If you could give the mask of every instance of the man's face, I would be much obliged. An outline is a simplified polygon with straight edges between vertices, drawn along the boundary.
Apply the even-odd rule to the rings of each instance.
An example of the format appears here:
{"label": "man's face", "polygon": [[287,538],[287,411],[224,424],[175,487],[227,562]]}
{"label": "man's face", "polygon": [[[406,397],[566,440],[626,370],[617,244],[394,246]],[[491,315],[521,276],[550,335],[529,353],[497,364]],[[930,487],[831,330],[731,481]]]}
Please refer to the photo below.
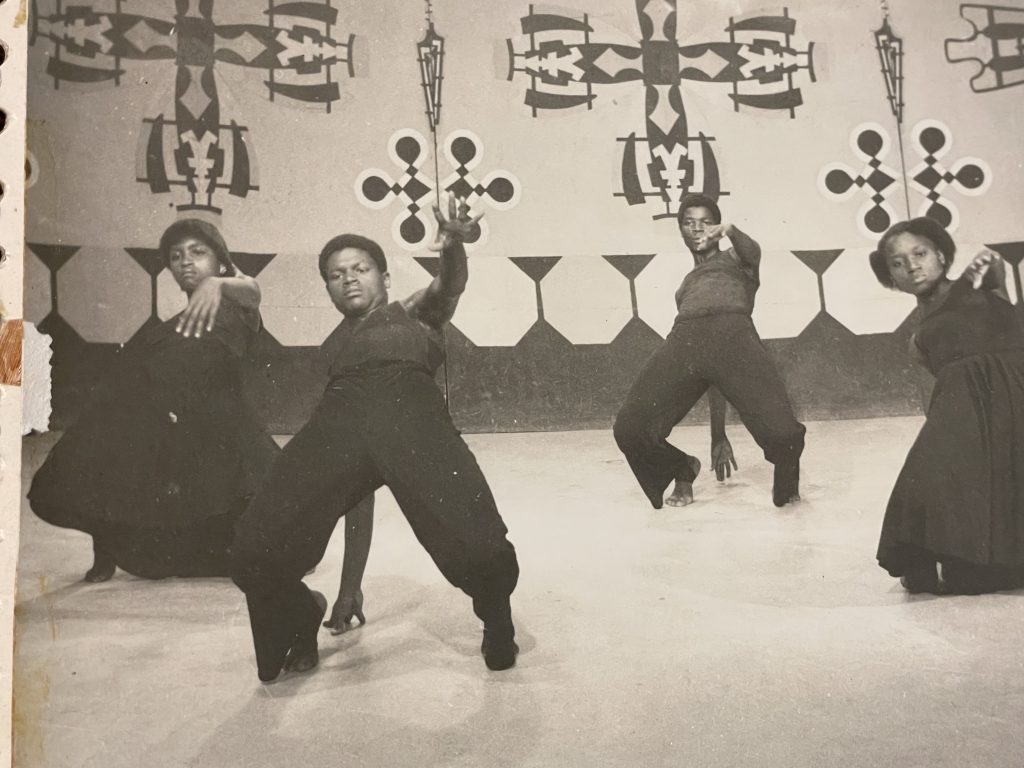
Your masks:
{"label": "man's face", "polygon": [[360,317],[387,302],[390,278],[387,272],[381,272],[376,262],[364,250],[349,247],[333,253],[328,257],[325,265],[326,287],[333,304],[347,317]]}
{"label": "man's face", "polygon": [[706,207],[698,206],[685,209],[680,220],[680,229],[684,242],[688,249],[695,253],[704,253],[709,250],[709,246],[704,235],[706,229],[718,224],[712,211]]}

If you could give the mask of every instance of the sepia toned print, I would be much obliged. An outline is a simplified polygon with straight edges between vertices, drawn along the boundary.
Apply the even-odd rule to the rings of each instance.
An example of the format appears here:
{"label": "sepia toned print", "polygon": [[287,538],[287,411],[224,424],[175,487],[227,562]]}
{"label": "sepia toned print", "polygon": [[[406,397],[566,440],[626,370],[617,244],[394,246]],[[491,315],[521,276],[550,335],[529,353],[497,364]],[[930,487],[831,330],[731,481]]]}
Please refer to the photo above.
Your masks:
{"label": "sepia toned print", "polygon": [[[1024,751],[1019,599],[1024,588],[1024,518],[1019,465],[1024,237],[1020,89],[1024,5],[944,1],[569,0],[558,4],[440,0],[34,0],[22,16],[25,110],[18,129],[24,131],[24,230],[3,245],[25,296],[5,303],[1,334],[42,334],[53,358],[3,385],[2,408],[48,394],[49,423],[33,422],[4,471],[15,550],[12,764],[20,766],[284,766],[306,761],[379,766],[1017,766]],[[7,224],[12,187],[4,177],[0,230]]]}

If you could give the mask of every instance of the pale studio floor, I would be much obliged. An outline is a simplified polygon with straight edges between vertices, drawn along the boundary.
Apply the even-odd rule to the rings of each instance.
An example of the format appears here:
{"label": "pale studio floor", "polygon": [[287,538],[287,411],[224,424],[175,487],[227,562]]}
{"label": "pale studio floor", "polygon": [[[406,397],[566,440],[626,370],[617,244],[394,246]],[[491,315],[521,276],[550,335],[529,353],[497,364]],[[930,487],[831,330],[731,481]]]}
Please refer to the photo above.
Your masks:
{"label": "pale studio floor", "polygon": [[[874,547],[887,494],[921,420],[909,418],[810,424],[801,504],[778,512],[769,502],[770,471],[741,427],[731,428],[741,472],[722,486],[702,475],[694,507],[656,512],[646,506],[608,432],[469,436],[517,545],[523,574],[513,604],[522,652],[514,670],[490,674],[479,657],[479,629],[467,598],[442,581],[385,491],[379,495],[374,546],[365,581],[367,625],[341,638],[321,633],[321,667],[313,674],[262,687],[256,679],[244,600],[227,580],[146,582],[120,573],[109,583],[87,587],[78,581],[92,560],[85,536],[48,527],[24,511],[19,575],[16,694],[17,766],[124,768],[271,766],[607,766],[740,767],[1021,766],[1024,758],[1024,592],[975,597],[908,597],[874,562]],[[333,598],[341,563],[341,536],[336,536],[324,561],[307,581]],[[708,455],[706,429],[685,428],[673,439]],[[26,442],[26,479],[49,443],[35,437]]]}

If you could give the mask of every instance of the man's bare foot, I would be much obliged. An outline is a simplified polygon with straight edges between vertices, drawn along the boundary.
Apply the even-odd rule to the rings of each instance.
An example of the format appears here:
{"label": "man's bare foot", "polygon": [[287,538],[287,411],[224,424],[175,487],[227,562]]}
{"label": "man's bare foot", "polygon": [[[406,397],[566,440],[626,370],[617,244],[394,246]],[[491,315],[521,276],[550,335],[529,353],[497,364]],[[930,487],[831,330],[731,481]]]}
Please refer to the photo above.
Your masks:
{"label": "man's bare foot", "polygon": [[[674,487],[673,491],[669,497],[665,499],[665,504],[676,507],[680,507],[689,505],[694,502],[693,487],[693,481],[677,480]],[[698,475],[701,469],[701,462],[695,457],[691,456],[689,459],[689,464],[694,476],[694,481]]]}

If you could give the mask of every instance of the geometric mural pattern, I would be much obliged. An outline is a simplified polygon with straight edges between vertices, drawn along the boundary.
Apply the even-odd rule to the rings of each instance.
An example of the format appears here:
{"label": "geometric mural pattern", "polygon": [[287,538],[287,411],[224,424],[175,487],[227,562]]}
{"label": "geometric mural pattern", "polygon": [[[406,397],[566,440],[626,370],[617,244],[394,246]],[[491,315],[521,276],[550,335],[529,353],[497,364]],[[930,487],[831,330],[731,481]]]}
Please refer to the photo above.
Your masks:
{"label": "geometric mural pattern", "polygon": [[[565,256],[479,257],[473,260],[471,284],[445,334],[449,406],[459,428],[471,431],[606,428],[637,372],[669,331],[675,314],[671,294],[693,263],[688,252]],[[912,298],[880,288],[868,267],[868,248],[764,252],[753,320],[778,365],[798,411],[806,418],[837,418],[919,412],[922,405],[915,370],[905,351],[915,307]],[[26,311],[53,340],[54,429],[69,423],[109,368],[115,348],[147,325],[181,309],[182,295],[152,251],[29,243],[26,255]],[[291,433],[305,422],[323,390],[324,374],[317,347],[339,322],[310,254],[241,254],[232,254],[239,268],[260,281],[264,326],[246,378],[250,399],[273,432]],[[438,268],[438,256],[391,258],[393,295],[403,296],[427,285]],[[1024,242],[989,243],[1007,260],[1007,293],[1019,303]],[[118,296],[75,290],[86,271],[92,287],[105,282],[118,286]],[[950,274],[957,275],[981,244],[964,243]],[[691,416],[691,423],[707,417],[702,403]]]}
{"label": "geometric mural pattern", "polygon": [[944,123],[934,119],[925,119],[918,122],[910,132],[910,145],[921,161],[907,171],[909,190],[903,185],[900,172],[883,162],[893,146],[886,130],[876,123],[862,123],[851,132],[851,147],[864,164],[858,169],[839,162],[827,163],[818,174],[818,186],[824,197],[837,201],[846,201],[860,193],[867,198],[857,211],[858,230],[868,239],[875,240],[899,218],[890,202],[890,198],[899,193],[906,195],[909,206],[909,191],[924,198],[913,215],[931,217],[951,233],[956,231],[960,221],[959,210],[949,194],[954,192],[967,196],[980,196],[988,190],[992,181],[992,171],[984,160],[974,157],[964,157],[947,164],[943,159],[950,153],[953,142],[952,132]]}
{"label": "geometric mural pattern", "polygon": [[[425,169],[430,160],[431,150],[427,140],[416,129],[401,129],[392,134],[387,149],[390,160],[400,169],[397,178],[378,168],[365,169],[357,177],[354,184],[356,199],[370,209],[384,209],[396,202],[402,205],[392,222],[391,232],[393,240],[407,251],[422,250],[431,243],[436,224],[431,208],[436,202],[435,181]],[[462,129],[450,133],[445,139],[443,153],[453,172],[441,181],[441,190],[464,200],[479,213],[476,202],[481,201],[493,210],[507,210],[518,204],[521,196],[521,184],[514,175],[504,170],[493,171],[478,180],[474,172],[483,159],[483,142],[475,133]],[[482,219],[477,229],[466,241],[467,251],[485,244],[489,230],[486,219]]]}
{"label": "geometric mural pattern", "polygon": [[[461,298],[452,324],[476,346],[511,347],[520,342],[537,322],[545,322],[572,345],[610,344],[628,324],[636,320],[664,339],[676,315],[671,293],[694,264],[688,252],[591,256],[477,257],[471,267],[471,288]],[[155,250],[130,247],[121,249],[28,243],[26,278],[26,315],[42,326],[59,319],[86,343],[124,343],[148,323],[163,321],[184,307],[184,298]],[[913,298],[880,288],[868,266],[869,248],[763,252],[753,319],[763,339],[797,338],[818,315],[826,313],[856,334],[888,333],[896,330],[914,308]],[[282,346],[318,346],[339,321],[310,255],[234,253],[232,257],[240,271],[258,279],[263,297],[261,309],[267,333]],[[403,296],[427,285],[436,270],[437,257],[394,257],[389,261],[394,297]],[[1011,296],[1020,294],[1022,243],[998,243],[987,245],[1003,253],[1007,262],[1007,289]],[[981,245],[962,243],[950,274],[956,275]],[[90,292],[75,289],[88,281]]]}
{"label": "geometric mural pattern", "polygon": [[953,143],[951,130],[938,120],[921,120],[911,131],[912,147],[921,158],[921,162],[909,171],[911,187],[925,197],[916,214],[934,219],[950,232],[955,232],[959,225],[959,213],[955,203],[947,197],[950,190],[968,196],[979,196],[988,190],[992,179],[992,172],[983,160],[973,157],[960,158],[947,166],[941,160],[950,153]]}
{"label": "geometric mural pattern", "polygon": [[899,181],[900,173],[884,161],[893,145],[889,135],[881,125],[871,122],[855,126],[850,136],[850,146],[861,163],[860,167],[851,167],[842,162],[833,162],[823,167],[818,175],[818,187],[826,197],[836,201],[845,201],[861,194],[864,198],[857,212],[858,229],[866,238],[875,239],[885,232],[898,217],[890,201],[893,195],[902,191],[903,187]]}
{"label": "geometric mural pattern", "polygon": [[[26,243],[26,311],[43,331],[52,335],[51,325],[85,343],[123,344],[143,328],[171,317],[185,307],[183,294],[171,277],[158,251],[150,248],[118,248]],[[232,259],[241,272],[256,278],[274,258],[273,254],[243,253],[232,253]],[[89,291],[82,291],[79,286],[88,284]]]}
{"label": "geometric mural pattern", "polygon": [[353,34],[335,40],[331,32],[339,14],[328,0],[321,2],[290,2],[267,5],[268,24],[219,23],[214,20],[214,0],[174,0],[170,18],[156,18],[122,11],[121,1],[65,6],[58,0],[52,14],[40,13],[33,6],[30,45],[43,38],[52,48],[47,68],[55,89],[63,83],[90,84],[109,82],[119,85],[126,72],[123,61],[171,60],[176,68],[173,117],[159,114],[143,120],[137,177],[155,194],[183,188],[189,199],[177,209],[220,212],[212,200],[220,189],[241,198],[258,189],[248,129],[231,119],[221,119],[216,67],[227,65],[257,70],[263,75],[269,99],[281,98],[323,107],[327,113],[341,96],[337,78],[339,71],[354,76],[352,56]]}
{"label": "geometric mural pattern", "polygon": [[1024,84],[1024,8],[972,3],[960,5],[960,16],[970,27],[970,33],[964,38],[950,38],[945,41],[945,57],[951,63],[971,62],[977,71],[970,79],[970,86],[975,93],[989,92]]}
{"label": "geometric mural pattern", "polygon": [[804,71],[813,82],[812,44],[801,50],[793,42],[796,24],[785,8],[780,15],[757,15],[743,19],[729,18],[725,28],[729,39],[680,45],[678,39],[677,0],[635,0],[641,38],[639,42],[613,28],[600,29],[590,15],[569,16],[547,11],[536,12],[533,5],[521,20],[522,37],[507,40],[509,81],[518,76],[528,81],[524,102],[535,118],[542,111],[562,111],[578,107],[592,109],[599,89],[631,81],[642,85],[645,102],[644,130],[619,139],[622,143],[621,191],[614,194],[633,206],[653,202],[658,209],[653,218],[675,217],[681,197],[689,191],[699,191],[717,199],[721,192],[718,160],[711,145],[713,139],[702,132],[693,133],[688,124],[682,84],[711,83],[728,86],[735,110],[745,107],[788,112],[792,118],[803,98],[794,78]]}

